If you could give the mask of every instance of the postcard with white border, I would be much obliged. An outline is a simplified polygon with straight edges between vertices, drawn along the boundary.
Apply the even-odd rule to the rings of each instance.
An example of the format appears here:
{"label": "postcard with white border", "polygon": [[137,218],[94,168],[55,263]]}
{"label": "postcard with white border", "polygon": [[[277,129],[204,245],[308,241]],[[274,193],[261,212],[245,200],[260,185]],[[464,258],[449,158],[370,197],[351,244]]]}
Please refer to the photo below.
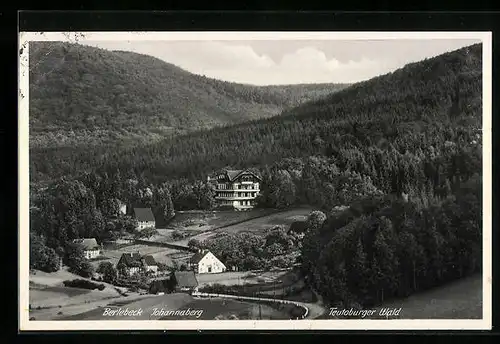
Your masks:
{"label": "postcard with white border", "polygon": [[489,32],[21,32],[19,46],[19,330],[215,330],[309,330],[492,329],[491,206],[491,102],[492,44]]}

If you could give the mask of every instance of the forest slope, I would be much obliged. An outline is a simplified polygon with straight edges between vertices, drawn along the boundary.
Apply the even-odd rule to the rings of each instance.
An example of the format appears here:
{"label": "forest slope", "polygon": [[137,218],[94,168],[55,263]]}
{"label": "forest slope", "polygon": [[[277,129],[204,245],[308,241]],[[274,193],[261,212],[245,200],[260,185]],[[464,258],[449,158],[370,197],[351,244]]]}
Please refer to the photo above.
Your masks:
{"label": "forest slope", "polygon": [[[123,172],[141,174],[152,180],[161,181],[183,177],[205,180],[207,172],[229,165],[238,168],[269,165],[284,158],[320,155],[334,159],[341,169],[352,169],[383,182],[383,168],[389,168],[384,161],[384,156],[391,160],[398,155],[398,160],[404,163],[417,158],[407,154],[433,154],[437,157],[449,142],[457,145],[458,153],[464,155],[463,149],[481,149],[470,147],[470,142],[476,140],[481,127],[482,115],[482,46],[474,45],[433,58],[408,65],[394,72],[354,85],[321,100],[308,102],[279,116],[174,137],[149,145],[139,144],[127,147],[105,146],[91,148],[79,147],[31,149],[31,162],[32,180],[45,180],[64,175],[70,176],[83,171],[97,170],[111,172],[118,169]],[[470,165],[455,168],[474,168]]]}
{"label": "forest slope", "polygon": [[130,52],[106,50],[82,45],[57,42],[32,42],[30,48],[30,146],[56,146],[82,144],[99,144],[133,138],[147,142],[175,134],[273,116],[286,109],[312,99],[316,99],[348,86],[339,84],[295,85],[261,87],[225,82],[193,74],[153,57]]}

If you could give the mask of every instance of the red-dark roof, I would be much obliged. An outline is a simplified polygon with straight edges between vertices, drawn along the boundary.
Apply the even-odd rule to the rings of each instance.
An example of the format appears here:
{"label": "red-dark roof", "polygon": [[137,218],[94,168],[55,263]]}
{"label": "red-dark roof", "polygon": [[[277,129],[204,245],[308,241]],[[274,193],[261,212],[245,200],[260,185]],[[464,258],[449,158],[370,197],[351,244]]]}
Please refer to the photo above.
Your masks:
{"label": "red-dark roof", "polygon": [[123,253],[119,261],[119,263],[123,264],[127,267],[136,267],[141,265],[141,255],[138,253]]}
{"label": "red-dark roof", "polygon": [[209,251],[202,251],[194,254],[190,259],[190,263],[193,264],[197,264],[207,255]]}
{"label": "red-dark roof", "polygon": [[79,245],[84,250],[90,250],[99,249],[99,246],[95,238],[86,238],[84,239],[75,239],[73,242]]}
{"label": "red-dark roof", "polygon": [[152,255],[146,255],[142,257],[144,259],[144,263],[148,266],[156,266],[157,264],[157,263]]}
{"label": "red-dark roof", "polygon": [[226,175],[228,177],[229,181],[233,181],[237,179],[240,175],[245,174],[250,174],[254,176],[258,179],[261,180],[261,177],[255,173],[249,170],[223,170],[220,172],[216,173],[212,180],[217,179],[216,176],[221,174],[221,173]]}
{"label": "red-dark roof", "polygon": [[154,222],[155,220],[153,213],[151,209],[152,208],[134,208],[134,213],[136,220],[146,222]]}
{"label": "red-dark roof", "polygon": [[177,287],[193,288],[198,286],[198,282],[195,275],[194,271],[175,271],[174,273],[174,277],[176,281],[177,285]]}

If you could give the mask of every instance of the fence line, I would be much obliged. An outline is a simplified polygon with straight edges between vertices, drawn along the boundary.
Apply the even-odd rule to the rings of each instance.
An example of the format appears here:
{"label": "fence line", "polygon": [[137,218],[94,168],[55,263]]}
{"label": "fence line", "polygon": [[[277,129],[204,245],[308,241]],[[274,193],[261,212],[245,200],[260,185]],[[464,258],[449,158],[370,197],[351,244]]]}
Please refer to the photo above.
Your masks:
{"label": "fence line", "polygon": [[307,317],[309,310],[305,305],[292,301],[288,300],[276,299],[266,298],[254,297],[234,295],[224,294],[207,293],[199,292],[193,292],[191,296],[198,297],[213,297],[230,298],[238,300],[249,300],[260,301],[280,303],[287,304],[291,304],[304,309],[304,314],[299,319],[303,319]]}
{"label": "fence line", "polygon": [[179,250],[184,251],[194,252],[197,251],[187,246],[178,245],[165,242],[150,241],[148,240],[135,239],[135,243],[138,244],[142,244],[148,246],[165,247]]}

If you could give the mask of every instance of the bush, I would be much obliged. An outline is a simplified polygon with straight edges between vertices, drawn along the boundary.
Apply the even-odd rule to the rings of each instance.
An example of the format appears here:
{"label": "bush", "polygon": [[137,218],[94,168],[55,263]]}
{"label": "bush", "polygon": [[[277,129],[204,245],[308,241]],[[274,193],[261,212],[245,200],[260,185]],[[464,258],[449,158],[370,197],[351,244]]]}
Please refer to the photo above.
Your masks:
{"label": "bush", "polygon": [[33,234],[30,234],[30,269],[38,269],[47,273],[58,271],[60,266],[60,258],[57,254],[53,248],[47,247],[41,238]]}
{"label": "bush", "polygon": [[83,277],[91,277],[94,271],[93,266],[85,259],[82,248],[76,244],[69,243],[66,248],[65,262],[68,267],[70,272],[77,274]]}
{"label": "bush", "polygon": [[69,280],[63,281],[64,286],[69,287],[77,288],[88,289],[92,290],[97,289],[102,291],[105,287],[105,285],[103,284],[98,284],[87,280],[79,279],[75,279],[73,280]]}
{"label": "bush", "polygon": [[101,262],[98,267],[97,272],[103,275],[102,280],[103,280],[108,283],[112,284],[116,283],[118,275],[118,273],[116,269],[111,262]]}

